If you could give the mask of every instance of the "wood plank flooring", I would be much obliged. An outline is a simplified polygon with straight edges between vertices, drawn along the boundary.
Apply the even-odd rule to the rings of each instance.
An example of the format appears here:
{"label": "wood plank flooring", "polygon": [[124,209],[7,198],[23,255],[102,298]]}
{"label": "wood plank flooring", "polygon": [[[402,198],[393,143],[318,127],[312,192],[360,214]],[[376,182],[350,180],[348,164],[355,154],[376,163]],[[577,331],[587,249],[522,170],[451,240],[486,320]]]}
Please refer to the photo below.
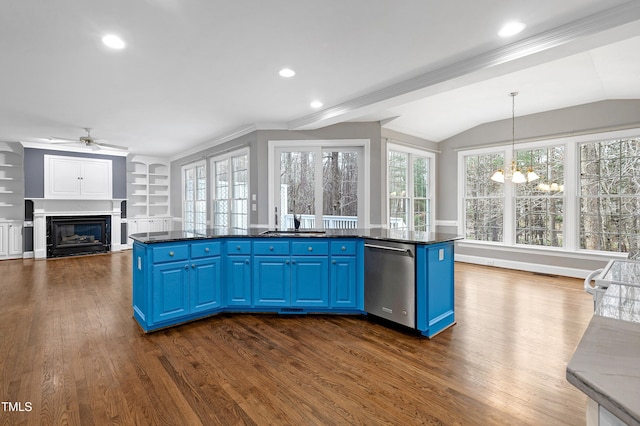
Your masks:
{"label": "wood plank flooring", "polygon": [[2,401],[32,405],[31,411],[10,411],[5,403],[0,414],[1,425],[215,425],[441,424],[446,425],[584,425],[586,398],[565,380],[565,368],[592,315],[592,298],[582,290],[581,280],[545,276],[467,264],[456,263],[456,325],[431,340],[357,316],[223,315],[145,335],[131,317],[131,251],[111,254],[44,261],[14,260],[0,261],[0,397]]}

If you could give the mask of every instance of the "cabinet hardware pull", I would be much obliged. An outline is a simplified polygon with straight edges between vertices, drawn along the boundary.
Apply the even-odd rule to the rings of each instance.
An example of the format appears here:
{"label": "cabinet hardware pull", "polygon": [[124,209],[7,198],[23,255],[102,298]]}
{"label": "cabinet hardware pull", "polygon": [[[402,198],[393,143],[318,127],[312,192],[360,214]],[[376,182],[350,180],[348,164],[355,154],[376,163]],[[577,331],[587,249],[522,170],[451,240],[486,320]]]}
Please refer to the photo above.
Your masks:
{"label": "cabinet hardware pull", "polygon": [[308,251],[310,252],[313,251],[313,247],[309,246],[311,247],[308,247]]}
{"label": "cabinet hardware pull", "polygon": [[239,244],[236,248],[237,250],[241,250],[241,246]]}
{"label": "cabinet hardware pull", "polygon": [[207,246],[204,251],[205,251],[207,254],[210,250]]}
{"label": "cabinet hardware pull", "polygon": [[285,264],[289,264],[290,263],[288,259],[287,261],[286,259]]}
{"label": "cabinet hardware pull", "polygon": [[336,264],[338,262],[336,260],[332,260],[332,264]]}
{"label": "cabinet hardware pull", "polygon": [[169,254],[169,256],[174,256],[174,252],[172,251],[170,251]]}
{"label": "cabinet hardware pull", "polygon": [[341,248],[342,251],[345,251],[346,249],[345,245],[344,247],[343,245]]}
{"label": "cabinet hardware pull", "polygon": [[271,251],[273,251],[274,247],[273,249],[273,246],[270,246],[269,249]]}
{"label": "cabinet hardware pull", "polygon": [[189,267],[189,265],[185,265],[185,267],[183,268],[188,269]]}
{"label": "cabinet hardware pull", "polygon": [[296,261],[294,260],[290,262],[295,265],[296,263]]}
{"label": "cabinet hardware pull", "polygon": [[246,261],[245,259],[245,264],[249,265],[248,264],[250,263],[248,259]]}
{"label": "cabinet hardware pull", "polygon": [[190,266],[195,269],[197,267],[195,266],[197,265],[193,264]]}

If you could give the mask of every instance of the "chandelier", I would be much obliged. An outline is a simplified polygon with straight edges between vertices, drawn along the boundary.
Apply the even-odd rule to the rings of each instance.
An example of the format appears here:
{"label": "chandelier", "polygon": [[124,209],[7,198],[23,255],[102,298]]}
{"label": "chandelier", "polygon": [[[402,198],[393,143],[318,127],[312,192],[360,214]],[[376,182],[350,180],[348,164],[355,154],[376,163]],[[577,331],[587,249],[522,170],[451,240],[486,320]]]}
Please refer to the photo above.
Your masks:
{"label": "chandelier", "polygon": [[502,169],[495,171],[491,177],[491,180],[500,183],[504,183],[505,179],[510,180],[514,183],[523,183],[537,180],[539,177],[535,172],[531,166],[527,169],[526,177],[518,167],[515,158],[515,98],[518,94],[518,92],[512,92],[508,95],[512,97],[512,158],[510,168],[505,171]]}

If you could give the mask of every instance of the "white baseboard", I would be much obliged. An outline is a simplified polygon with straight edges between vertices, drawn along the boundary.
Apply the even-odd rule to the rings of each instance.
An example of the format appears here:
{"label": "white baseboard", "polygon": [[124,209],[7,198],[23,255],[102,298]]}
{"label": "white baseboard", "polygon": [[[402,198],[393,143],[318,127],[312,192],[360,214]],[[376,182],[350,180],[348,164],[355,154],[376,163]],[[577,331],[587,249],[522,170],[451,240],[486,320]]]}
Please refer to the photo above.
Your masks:
{"label": "white baseboard", "polygon": [[506,260],[476,256],[465,255],[459,254],[455,254],[455,260],[457,261],[488,266],[494,266],[509,269],[526,271],[530,272],[548,274],[564,276],[583,279],[587,277],[592,270],[587,270],[547,265],[538,264]]}
{"label": "white baseboard", "polygon": [[456,220],[436,220],[436,226],[449,227],[458,227],[458,221]]}
{"label": "white baseboard", "polygon": [[33,251],[29,251],[27,252],[23,252],[23,259],[29,259],[34,258],[34,253]]}

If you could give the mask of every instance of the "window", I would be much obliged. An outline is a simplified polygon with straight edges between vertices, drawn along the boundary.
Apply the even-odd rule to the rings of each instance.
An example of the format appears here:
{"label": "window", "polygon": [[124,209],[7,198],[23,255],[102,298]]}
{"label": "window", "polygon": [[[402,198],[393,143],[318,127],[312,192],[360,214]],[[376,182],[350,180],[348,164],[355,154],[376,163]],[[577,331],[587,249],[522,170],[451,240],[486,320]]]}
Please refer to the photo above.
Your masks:
{"label": "window", "polygon": [[206,165],[204,161],[192,164],[182,167],[183,181],[183,228],[185,231],[202,233],[206,233],[206,190],[207,186],[206,179]]}
{"label": "window", "polygon": [[368,172],[364,159],[368,149],[368,140],[332,140],[328,141],[269,141],[270,165],[270,180],[272,187],[270,201],[270,226],[285,229],[295,228],[296,221],[300,221],[300,229],[343,229],[365,227],[368,222],[368,212],[364,209],[368,184],[365,178]]}
{"label": "window", "polygon": [[211,160],[213,175],[212,203],[213,223],[215,227],[231,227],[243,229],[247,229],[249,225],[248,209],[249,199],[249,158],[247,150],[242,150],[222,156],[216,157]]}
{"label": "window", "polygon": [[390,144],[388,151],[388,222],[389,228],[428,232],[432,230],[432,221],[433,211],[432,204],[433,170],[432,166],[434,155],[425,152]]}
{"label": "window", "polygon": [[580,228],[579,232],[580,248],[591,250],[598,250],[637,253],[640,240],[637,235],[640,224],[640,138],[629,138],[579,144],[580,182]]}
{"label": "window", "polygon": [[530,167],[540,176],[536,181],[514,184],[507,180],[503,185],[489,180],[492,172],[511,162],[511,147],[491,148],[461,152],[459,156],[462,205],[460,213],[462,226],[467,240],[500,242],[504,244],[561,248],[568,250],[584,250],[629,253],[635,256],[640,250],[640,238],[637,231],[640,227],[640,138],[624,136],[622,132],[598,136],[587,135],[549,142],[528,144],[515,151],[517,165],[524,173]]}
{"label": "window", "polygon": [[530,168],[538,174],[538,180],[515,185],[515,200],[516,244],[563,247],[564,201],[564,145],[525,150],[516,150],[517,162],[524,170]]}
{"label": "window", "polygon": [[464,157],[464,191],[465,237],[470,240],[502,242],[504,238],[503,226],[504,218],[504,185],[488,179],[494,171],[503,167],[505,156],[501,153],[492,153],[488,154],[470,155]]}

